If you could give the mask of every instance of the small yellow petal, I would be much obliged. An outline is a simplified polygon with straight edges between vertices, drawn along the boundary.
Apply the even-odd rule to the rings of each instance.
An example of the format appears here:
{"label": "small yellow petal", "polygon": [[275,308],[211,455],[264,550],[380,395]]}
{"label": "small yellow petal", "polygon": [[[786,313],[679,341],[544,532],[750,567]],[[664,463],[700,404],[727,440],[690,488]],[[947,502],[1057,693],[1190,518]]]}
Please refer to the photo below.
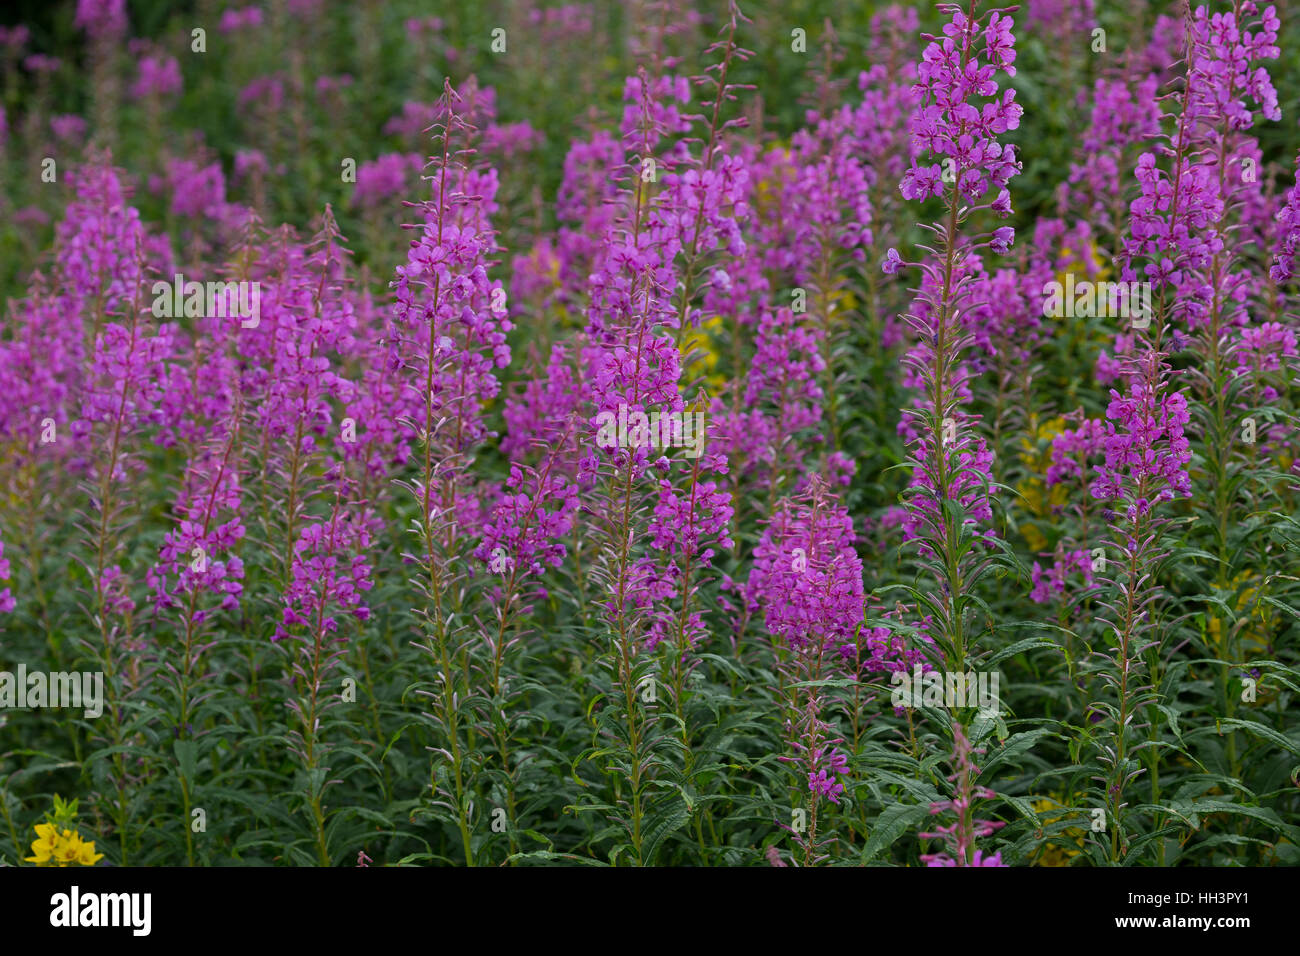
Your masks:
{"label": "small yellow petal", "polygon": [[95,854],[95,845],[93,841],[86,841],[81,844],[77,860],[81,865],[92,866],[99,860],[103,858],[103,854]]}
{"label": "small yellow petal", "polygon": [[65,836],[63,841],[57,846],[54,855],[60,861],[61,865],[77,860],[81,847],[80,839],[70,833]]}

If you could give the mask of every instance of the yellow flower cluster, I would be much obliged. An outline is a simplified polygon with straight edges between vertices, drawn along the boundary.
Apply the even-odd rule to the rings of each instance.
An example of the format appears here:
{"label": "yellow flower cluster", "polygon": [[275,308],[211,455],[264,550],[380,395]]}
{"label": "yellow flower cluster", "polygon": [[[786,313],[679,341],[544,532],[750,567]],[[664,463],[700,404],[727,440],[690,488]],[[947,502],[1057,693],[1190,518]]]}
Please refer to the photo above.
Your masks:
{"label": "yellow flower cluster", "polygon": [[1058,274],[1058,280],[1064,282],[1065,273],[1071,272],[1078,276],[1086,275],[1089,267],[1096,272],[1096,279],[1105,280],[1111,275],[1111,269],[1106,260],[1101,257],[1097,243],[1093,241],[1089,241],[1086,248],[1076,253],[1072,248],[1062,247],[1061,255],[1068,260],[1064,272]]}
{"label": "yellow flower cluster", "polygon": [[[1083,830],[1075,828],[1068,828],[1055,836],[1041,847],[1034,860],[1032,865],[1044,867],[1069,867],[1072,859],[1080,854],[1084,847]],[[1064,812],[1051,816],[1042,816],[1041,824],[1050,825],[1063,819],[1065,808],[1054,798],[1046,798],[1032,802],[1032,807],[1037,814],[1045,814],[1058,809]]]}
{"label": "yellow flower cluster", "polygon": [[[1230,587],[1241,592],[1235,608],[1239,611],[1248,610],[1250,622],[1237,633],[1237,653],[1251,657],[1268,655],[1275,629],[1274,615],[1257,599],[1257,587],[1241,587],[1259,576],[1256,572],[1248,569],[1241,572],[1232,579]],[[1218,614],[1211,614],[1208,620],[1206,636],[1216,655],[1222,659],[1226,652],[1223,646],[1223,628]]]}
{"label": "yellow flower cluster", "polygon": [[69,829],[59,830],[52,824],[44,823],[34,826],[37,838],[32,844],[33,856],[26,858],[26,862],[32,862],[39,866],[68,866],[75,865],[92,866],[103,858],[103,854],[96,854],[94,841],[83,841],[75,831]]}
{"label": "yellow flower cluster", "polygon": [[[1049,520],[1052,515],[1052,506],[1064,506],[1068,500],[1068,493],[1065,485],[1057,485],[1048,490],[1040,477],[1029,477],[1018,484],[1015,489],[1022,496],[1024,507],[1034,520],[1022,523],[1019,528],[1031,550],[1039,552],[1047,548],[1047,540],[1038,527],[1038,519]],[[1066,429],[1064,417],[1059,416],[1039,424],[1036,420],[1030,423],[1030,429],[1035,439],[1021,438],[1019,459],[1032,474],[1044,474],[1051,460],[1051,440]]]}
{"label": "yellow flower cluster", "polygon": [[716,394],[724,390],[726,379],[718,370],[720,355],[719,344],[714,337],[722,328],[723,323],[721,315],[714,315],[700,323],[699,329],[687,329],[682,338],[680,350],[684,356],[688,355],[692,356],[692,365],[702,365],[706,385],[711,393]]}

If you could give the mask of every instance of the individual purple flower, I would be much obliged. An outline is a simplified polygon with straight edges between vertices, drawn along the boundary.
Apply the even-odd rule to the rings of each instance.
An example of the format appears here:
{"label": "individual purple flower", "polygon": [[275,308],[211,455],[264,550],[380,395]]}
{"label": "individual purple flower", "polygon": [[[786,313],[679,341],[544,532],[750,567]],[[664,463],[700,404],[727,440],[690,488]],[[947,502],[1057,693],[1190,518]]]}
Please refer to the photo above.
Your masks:
{"label": "individual purple flower", "polygon": [[937,165],[922,167],[913,166],[904,175],[899,187],[903,198],[910,200],[923,200],[932,196],[939,197],[943,195],[945,191],[941,168]]}

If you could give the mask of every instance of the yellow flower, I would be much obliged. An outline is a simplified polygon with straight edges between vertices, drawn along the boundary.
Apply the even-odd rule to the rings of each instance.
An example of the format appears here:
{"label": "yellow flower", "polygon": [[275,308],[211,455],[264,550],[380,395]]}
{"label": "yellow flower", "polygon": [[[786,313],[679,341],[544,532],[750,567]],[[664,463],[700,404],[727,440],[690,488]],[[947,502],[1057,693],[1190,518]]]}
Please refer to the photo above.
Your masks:
{"label": "yellow flower", "polygon": [[99,860],[103,858],[103,854],[96,854],[94,841],[82,841],[80,845],[77,862],[82,865],[87,866],[94,866]]}
{"label": "yellow flower", "polygon": [[725,378],[717,369],[720,357],[719,346],[710,333],[714,333],[721,329],[723,324],[721,316],[715,315],[701,322],[699,328],[686,331],[682,339],[681,351],[683,355],[692,354],[692,364],[702,364],[707,388],[715,395],[725,387]]}
{"label": "yellow flower", "polygon": [[[1059,416],[1040,423],[1031,419],[1030,428],[1033,439],[1026,437],[1020,440],[1019,458],[1029,471],[1036,474],[1044,474],[1051,462],[1052,438],[1066,429],[1064,417]],[[1066,487],[1058,484],[1047,490],[1043,479],[1031,475],[1016,486],[1016,490],[1023,498],[1023,505],[1030,515],[1047,519],[1051,514],[1053,507],[1062,507],[1069,501]],[[1041,548],[1042,535],[1035,532],[1025,532],[1026,539],[1035,550]]]}
{"label": "yellow flower", "polygon": [[46,865],[54,853],[58,837],[55,827],[49,824],[37,824],[35,829],[38,839],[32,842],[32,851],[34,855],[25,859],[38,865]]}
{"label": "yellow flower", "polygon": [[754,200],[752,204],[760,213],[780,203],[786,190],[798,171],[790,160],[790,149],[782,144],[779,144],[785,162],[772,168],[773,176],[758,181],[755,185]]}
{"label": "yellow flower", "polygon": [[[1247,587],[1242,590],[1236,606],[1237,611],[1249,610],[1252,619],[1257,617],[1260,623],[1245,625],[1238,633],[1238,650],[1250,656],[1267,653],[1269,640],[1273,630],[1272,614],[1259,605],[1256,597],[1257,587]],[[1218,613],[1212,613],[1208,622],[1208,638],[1216,653],[1220,653],[1223,640],[1222,626]],[[1234,577],[1229,586],[1235,590],[1257,575],[1254,571],[1244,570]]]}
{"label": "yellow flower", "polygon": [[856,310],[858,303],[852,292],[846,289],[842,289],[828,296],[829,312],[828,320],[837,321]]}
{"label": "yellow flower", "polygon": [[[1084,846],[1084,840],[1081,829],[1070,827],[1051,839],[1066,841],[1063,845],[1051,841],[1041,848],[1035,859],[1035,865],[1046,867],[1065,867],[1070,865],[1070,860],[1081,852]],[[1064,809],[1054,798],[1048,798],[1033,802],[1032,807],[1036,813],[1043,814],[1056,809]],[[1043,818],[1041,823],[1050,825],[1062,819],[1063,813]]]}
{"label": "yellow flower", "polygon": [[1043,552],[1047,547],[1047,540],[1038,530],[1034,524],[1027,523],[1020,526],[1021,533],[1030,549],[1035,552]]}
{"label": "yellow flower", "polygon": [[61,841],[55,846],[54,857],[59,866],[67,866],[76,862],[80,856],[81,844],[79,836],[71,830],[65,830],[62,834]]}
{"label": "yellow flower", "polygon": [[1110,274],[1109,264],[1098,254],[1098,247],[1095,241],[1090,241],[1087,248],[1083,250],[1082,255],[1077,255],[1073,249],[1066,247],[1062,247],[1062,254],[1069,257],[1064,272],[1060,274],[1059,278],[1063,283],[1065,273],[1073,273],[1077,275],[1086,275],[1086,266],[1090,264],[1096,271],[1097,280],[1105,280]]}
{"label": "yellow flower", "polygon": [[1034,438],[1024,437],[1020,439],[1020,461],[1027,466],[1040,470],[1045,470],[1051,459],[1052,439],[1066,430],[1066,423],[1064,417],[1058,416],[1039,423],[1035,415],[1029,424]]}

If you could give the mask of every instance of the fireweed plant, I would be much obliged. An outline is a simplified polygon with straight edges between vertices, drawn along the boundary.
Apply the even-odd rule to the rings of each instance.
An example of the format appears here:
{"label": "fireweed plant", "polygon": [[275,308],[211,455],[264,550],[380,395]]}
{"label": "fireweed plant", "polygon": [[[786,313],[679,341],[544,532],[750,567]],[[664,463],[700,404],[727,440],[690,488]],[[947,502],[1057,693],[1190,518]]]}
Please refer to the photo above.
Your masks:
{"label": "fireweed plant", "polygon": [[[417,4],[214,4],[201,41],[187,18],[142,20],[121,0],[77,0],[70,31],[0,27],[0,863],[19,865],[584,865],[935,866],[1300,864],[1299,417],[1300,196],[1293,105],[1300,96],[1300,18],[1252,0],[813,5],[797,16],[775,3],[512,4],[502,15],[460,4],[432,17]],[[101,700],[66,700],[67,676],[103,677]]]}
{"label": "fireweed plant", "polygon": [[[906,463],[914,473],[904,499],[903,529],[916,548],[917,583],[898,585],[932,621],[927,633],[943,669],[962,675],[980,658],[972,625],[982,603],[975,585],[999,563],[996,533],[991,527],[990,495],[996,490],[989,470],[993,460],[975,417],[961,407],[971,396],[971,370],[963,356],[977,338],[969,322],[980,303],[975,259],[984,249],[997,255],[1009,253],[1015,232],[1005,225],[969,239],[960,232],[972,214],[985,212],[1004,217],[1012,213],[1008,183],[1020,168],[1014,148],[997,139],[1018,126],[1022,110],[1012,89],[1000,90],[994,77],[1000,72],[1014,77],[1015,42],[1007,12],[994,9],[981,18],[974,4],[943,7],[950,19],[941,36],[930,36],[918,69],[919,102],[910,127],[919,156],[901,179],[900,192],[909,200],[942,199],[945,218],[922,228],[934,238],[934,245],[919,244],[921,283],[911,312],[905,314],[914,339],[904,358],[909,383],[922,392],[900,423],[912,451]],[[953,721],[941,725],[956,741],[974,715],[964,700]],[[882,266],[891,275],[908,266],[892,247]],[[968,864],[964,847],[957,864]],[[985,713],[984,732],[992,729]]]}

